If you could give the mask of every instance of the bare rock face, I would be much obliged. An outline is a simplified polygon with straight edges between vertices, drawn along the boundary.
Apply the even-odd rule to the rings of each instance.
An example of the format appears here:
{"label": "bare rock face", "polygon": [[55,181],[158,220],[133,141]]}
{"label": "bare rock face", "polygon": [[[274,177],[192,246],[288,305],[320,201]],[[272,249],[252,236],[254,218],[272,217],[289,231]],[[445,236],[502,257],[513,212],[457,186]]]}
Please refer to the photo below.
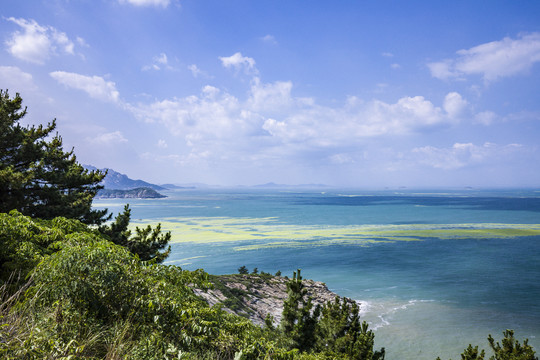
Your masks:
{"label": "bare rock face", "polygon": [[[210,307],[220,303],[225,311],[249,318],[254,324],[263,325],[268,313],[273,317],[275,326],[280,323],[283,309],[283,304],[287,297],[287,289],[286,284],[289,280],[287,278],[268,275],[244,275],[236,274],[232,275],[213,276],[211,280],[214,284],[216,288],[205,291],[197,289],[194,291],[209,303]],[[311,280],[304,279],[303,282],[307,292],[307,296],[312,298],[312,302],[314,306],[323,304],[329,301],[333,301],[338,295],[330,291],[324,283]],[[353,302],[350,298],[346,300]]]}

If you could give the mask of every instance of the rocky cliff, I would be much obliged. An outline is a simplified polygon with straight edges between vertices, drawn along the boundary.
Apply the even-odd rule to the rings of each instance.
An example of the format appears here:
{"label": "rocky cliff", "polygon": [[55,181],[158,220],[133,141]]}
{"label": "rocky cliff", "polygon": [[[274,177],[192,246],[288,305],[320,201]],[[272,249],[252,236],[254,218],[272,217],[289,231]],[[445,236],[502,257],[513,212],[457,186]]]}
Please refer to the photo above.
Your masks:
{"label": "rocky cliff", "polygon": [[[211,280],[214,285],[214,289],[205,291],[200,290],[196,290],[197,294],[202,297],[212,306],[218,304],[222,304],[224,310],[242,316],[249,318],[252,322],[261,326],[269,313],[274,319],[274,324],[277,325],[281,320],[281,316],[283,309],[283,304],[287,296],[287,278],[265,274],[259,275],[244,275],[236,274],[231,275],[211,276]],[[312,296],[312,301],[314,306],[323,304],[334,299],[338,295],[329,290],[324,283],[311,280],[303,280],[308,296]],[[352,302],[354,300],[346,299]]]}

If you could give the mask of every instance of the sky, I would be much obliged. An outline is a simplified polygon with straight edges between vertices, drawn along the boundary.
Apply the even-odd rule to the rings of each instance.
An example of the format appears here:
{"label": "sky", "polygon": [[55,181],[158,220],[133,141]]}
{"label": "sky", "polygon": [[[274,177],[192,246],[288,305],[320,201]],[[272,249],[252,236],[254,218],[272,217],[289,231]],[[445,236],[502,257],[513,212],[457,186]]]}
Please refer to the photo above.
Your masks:
{"label": "sky", "polygon": [[134,178],[156,183],[202,183],[231,186],[269,183],[308,184],[381,189],[385,188],[540,187],[540,1],[428,1],[210,0],[3,0],[0,9],[0,88],[20,94],[28,111],[23,124],[45,124],[55,118],[66,149],[74,148],[79,163],[113,169]]}

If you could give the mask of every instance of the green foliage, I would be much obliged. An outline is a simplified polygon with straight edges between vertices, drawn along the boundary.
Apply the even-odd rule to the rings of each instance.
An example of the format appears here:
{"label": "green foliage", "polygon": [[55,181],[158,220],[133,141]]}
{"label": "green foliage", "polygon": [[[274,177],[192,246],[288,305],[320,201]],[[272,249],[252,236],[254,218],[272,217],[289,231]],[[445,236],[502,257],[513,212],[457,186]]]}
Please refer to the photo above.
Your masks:
{"label": "green foliage", "polygon": [[385,353],[384,347],[378,351],[374,350],[374,332],[369,330],[366,322],[360,323],[359,309],[357,304],[344,298],[336,297],[334,301],[329,301],[321,307],[317,306],[314,310],[310,299],[305,299],[307,292],[303,285],[300,270],[293,274],[292,279],[287,283],[288,297],[284,305],[281,327],[286,336],[290,338],[291,346],[303,352],[310,351],[316,351],[334,358],[340,358],[370,360],[384,359]]}
{"label": "green foliage", "polygon": [[490,358],[492,360],[538,360],[533,349],[528,343],[528,339],[526,339],[522,346],[514,337],[514,330],[506,330],[503,334],[502,345],[495,341],[491,335],[488,336],[488,342],[495,355]]}
{"label": "green foliage", "polygon": [[352,302],[344,298],[336,297],[334,301],[329,301],[322,307],[321,314],[318,324],[317,348],[320,351],[331,351],[337,353],[348,355],[351,359],[384,359],[385,351],[383,347],[380,351],[374,351],[374,332],[368,329],[368,325],[365,321],[360,324],[359,308],[356,302]]}
{"label": "green foliage", "polygon": [[[528,338],[522,344],[514,338],[514,330],[506,330],[503,334],[502,345],[498,342],[495,343],[495,341],[491,334],[488,336],[488,340],[490,347],[494,354],[489,360],[539,360],[535,355],[535,351],[528,343]],[[461,355],[461,360],[484,360],[485,354],[484,350],[479,351],[477,345],[473,348],[470,343],[468,347]]]}
{"label": "green foliage", "polygon": [[281,326],[286,336],[290,338],[292,347],[304,351],[310,350],[314,346],[316,327],[319,308],[316,309],[312,315],[311,311],[313,307],[311,299],[305,299],[307,292],[302,282],[302,278],[300,268],[293,274],[293,278],[287,284],[287,288],[288,296],[284,303],[284,307],[282,317]]}
{"label": "green foliage", "polygon": [[91,210],[92,201],[98,190],[102,188],[99,184],[106,174],[97,171],[88,171],[77,162],[73,151],[64,152],[61,138],[58,134],[53,135],[56,125],[55,120],[45,126],[22,127],[19,122],[26,114],[26,108],[22,110],[22,98],[17,94],[12,100],[7,91],[0,90],[0,189],[0,212],[8,212],[14,209],[33,217],[45,219],[51,219],[59,216],[76,219],[88,224],[99,224],[105,220],[107,211]]}
{"label": "green foliage", "polygon": [[242,265],[242,266],[238,268],[238,273],[241,274],[248,274],[249,272],[249,271],[246,266]]}
{"label": "green foliage", "polygon": [[477,346],[473,347],[469,344],[468,348],[464,350],[464,351],[461,355],[462,360],[483,360],[485,355],[485,351],[483,350],[479,351]]}
{"label": "green foliage", "polygon": [[154,229],[149,225],[145,228],[136,227],[135,231],[135,235],[132,236],[132,232],[128,229],[131,216],[131,210],[127,204],[123,212],[118,214],[113,222],[107,225],[103,225],[99,227],[99,232],[115,244],[122,246],[126,248],[133,253],[138,255],[141,261],[151,261],[157,263],[162,263],[169,255],[171,250],[170,245],[165,252],[159,251],[166,247],[171,237],[171,232],[161,234],[161,224],[158,224]]}
{"label": "green foliage", "polygon": [[0,213],[0,283],[6,281],[13,273],[17,273],[22,279],[41,261],[49,255],[60,250],[64,243],[70,238],[69,234],[78,231],[84,231],[92,234],[93,232],[85,225],[76,220],[63,218],[56,218],[52,220],[43,220],[35,219],[22,215],[19,211],[13,210],[8,214],[4,213]]}
{"label": "green foliage", "polygon": [[97,230],[91,229],[77,221],[60,218],[48,221],[32,219],[14,211],[11,215],[2,214],[2,220],[10,226],[2,227],[6,238],[11,234],[16,240],[22,235],[30,245],[38,245],[39,263],[31,273],[30,281],[13,296],[5,282],[0,288],[0,357],[7,359],[77,358],[106,359],[293,359],[298,353],[283,346],[281,337],[273,330],[256,327],[250,321],[224,312],[217,307],[211,308],[193,292],[192,287],[203,288],[210,286],[208,275],[201,270],[190,272],[175,266],[167,266],[142,261],[125,247],[115,245],[103,237]]}

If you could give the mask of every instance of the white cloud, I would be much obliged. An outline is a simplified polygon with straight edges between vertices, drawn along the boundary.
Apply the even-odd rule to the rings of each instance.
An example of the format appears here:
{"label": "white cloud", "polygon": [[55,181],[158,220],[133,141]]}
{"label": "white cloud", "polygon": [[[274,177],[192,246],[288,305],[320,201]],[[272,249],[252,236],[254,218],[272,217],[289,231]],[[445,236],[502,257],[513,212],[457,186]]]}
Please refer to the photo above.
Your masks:
{"label": "white cloud", "polygon": [[38,24],[35,20],[18,19],[11,17],[7,19],[18,25],[22,28],[23,32],[15,31],[12,35],[10,39],[6,41],[8,52],[15,57],[22,60],[33,63],[42,64],[53,55],[60,53],[74,54],[74,43],[69,39],[65,33],[59,31],[52,27],[42,26]]}
{"label": "white cloud", "polygon": [[158,140],[157,146],[164,149],[168,147],[168,145],[166,141],[162,139]]}
{"label": "white cloud", "polygon": [[339,154],[334,154],[330,156],[329,157],[330,162],[334,164],[343,165],[341,164],[355,163],[355,161],[349,154],[337,153]]}
{"label": "white cloud", "polygon": [[366,102],[350,97],[344,106],[336,107],[319,106],[314,99],[293,97],[291,82],[262,83],[257,77],[252,82],[249,94],[245,100],[241,100],[224,91],[209,85],[204,87],[199,95],[171,99],[130,107],[133,113],[141,120],[163,124],[172,135],[183,138],[186,146],[202,149],[206,146],[219,151],[213,151],[214,154],[228,154],[235,148],[242,146],[264,152],[281,147],[292,147],[287,151],[296,152],[300,147],[305,151],[314,151],[345,146],[355,146],[362,139],[392,135],[403,135],[420,132],[442,126],[450,126],[456,122],[455,118],[467,104],[458,93],[450,93],[445,100],[444,109],[421,96],[403,97],[395,103],[388,103],[377,100]]}
{"label": "white cloud", "polygon": [[394,63],[390,65],[391,68],[396,70],[401,68],[401,65],[397,63]]}
{"label": "white cloud", "polygon": [[193,76],[194,77],[196,78],[200,76],[207,77],[209,76],[205,73],[205,72],[198,68],[198,66],[194,64],[192,64],[187,67],[191,72]]}
{"label": "white cloud", "polygon": [[89,141],[93,143],[104,145],[108,145],[128,142],[128,141],[119,130],[114,132],[106,133],[101,134],[94,138],[88,138]]}
{"label": "white cloud", "polygon": [[488,111],[477,113],[474,118],[475,123],[481,124],[486,126],[490,125],[496,120],[497,116],[494,112]]}
{"label": "white cloud", "polygon": [[89,47],[89,46],[84,39],[84,38],[81,37],[77,37],[76,40],[79,45],[83,47]]}
{"label": "white cloud", "polygon": [[255,59],[248,57],[244,57],[239,51],[231,56],[227,57],[218,57],[221,61],[223,66],[227,68],[233,68],[238,71],[243,69],[246,74],[258,73],[255,65]]}
{"label": "white cloud", "polygon": [[200,96],[189,96],[185,98],[158,101],[151,104],[131,108],[137,117],[148,122],[157,122],[166,126],[173,135],[182,136],[190,146],[198,140],[213,139],[228,137],[239,133],[245,125],[237,99],[226,93],[221,94],[217,88],[205,86]]}
{"label": "white cloud", "polygon": [[263,37],[260,39],[264,42],[269,44],[276,45],[277,43],[277,41],[273,35],[268,34]]}
{"label": "white cloud", "polygon": [[502,157],[516,152],[522,150],[523,146],[519,144],[510,144],[503,146],[487,142],[482,145],[475,145],[471,143],[456,143],[450,148],[440,148],[428,146],[413,149],[412,153],[414,157],[419,163],[435,168],[447,170],[452,170],[474,165],[489,163],[494,160],[500,161]]}
{"label": "white cloud", "polygon": [[9,66],[0,66],[0,81],[3,85],[2,86],[15,92],[21,93],[27,91],[35,90],[36,86],[34,82],[31,74],[24,72],[17,67]]}
{"label": "white cloud", "polygon": [[[203,159],[214,164],[233,159],[239,162],[300,158],[305,159],[317,154],[318,159],[326,159],[328,164],[351,164],[357,161],[367,161],[361,156],[357,156],[359,146],[383,139],[396,139],[413,134],[420,134],[454,126],[467,115],[474,116],[467,101],[458,92],[451,92],[438,104],[422,96],[405,96],[393,102],[374,100],[365,101],[351,96],[342,105],[332,106],[318,104],[315,99],[295,97],[293,93],[293,83],[289,81],[280,81],[265,83],[255,76],[252,80],[245,98],[238,98],[227,91],[210,85],[203,86],[199,94],[178,98],[165,99],[146,104],[129,105],[128,107],[137,118],[143,121],[160,124],[166,128],[169,134],[181,140],[168,144],[169,148],[182,149],[182,162],[189,158]],[[221,60],[225,67],[254,68],[256,62],[239,54]]]}
{"label": "white cloud", "polygon": [[170,4],[170,0],[119,0],[120,4],[128,3],[135,6],[141,6],[139,7],[150,6],[160,6],[164,8],[168,6]]}
{"label": "white cloud", "polygon": [[427,64],[431,72],[432,76],[441,79],[456,78],[460,75],[451,68],[453,65],[450,60],[444,60],[444,61],[432,63]]}
{"label": "white cloud", "polygon": [[443,107],[444,109],[451,118],[457,118],[464,112],[468,105],[468,102],[462,98],[460,94],[456,92],[452,92],[447,94],[444,100]]}
{"label": "white cloud", "polygon": [[453,78],[460,79],[467,75],[481,75],[485,81],[494,81],[500,78],[512,76],[528,72],[534,64],[540,61],[540,33],[537,32],[533,33],[519,35],[517,39],[506,37],[501,40],[483,44],[467,49],[457,51],[457,57],[453,59],[448,59],[438,62],[427,64],[431,71],[432,76],[442,79],[448,79]]}
{"label": "white cloud", "polygon": [[168,56],[164,53],[160,53],[159,55],[154,57],[153,59],[153,63],[150,65],[143,66],[142,69],[143,71],[154,70],[160,70],[163,68],[170,70],[171,70],[175,69],[173,67],[169,65]]}
{"label": "white cloud", "polygon": [[258,78],[255,78],[252,85],[250,94],[251,94],[248,106],[251,109],[259,111],[264,110],[271,111],[275,109],[279,109],[282,111],[291,105],[292,100],[291,96],[292,84],[291,82],[277,82],[269,84],[262,84]]}
{"label": "white cloud", "polygon": [[50,76],[60,83],[68,87],[78,89],[83,91],[93,98],[104,101],[115,102],[119,102],[119,93],[116,89],[115,82],[107,81],[103,78],[98,76],[89,76],[61,71],[50,72]]}
{"label": "white cloud", "polygon": [[166,65],[168,64],[168,59],[166,54],[165,53],[162,53],[155,59],[158,63]]}

